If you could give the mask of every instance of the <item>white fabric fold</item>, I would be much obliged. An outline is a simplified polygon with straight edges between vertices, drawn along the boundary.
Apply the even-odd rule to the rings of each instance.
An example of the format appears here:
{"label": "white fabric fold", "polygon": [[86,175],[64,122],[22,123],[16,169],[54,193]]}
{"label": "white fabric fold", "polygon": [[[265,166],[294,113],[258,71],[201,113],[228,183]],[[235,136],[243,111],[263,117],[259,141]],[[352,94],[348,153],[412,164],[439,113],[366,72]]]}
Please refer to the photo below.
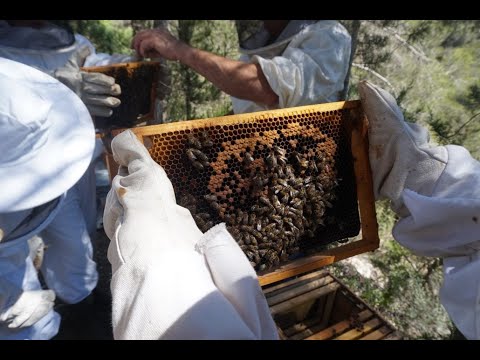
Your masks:
{"label": "white fabric fold", "polygon": [[403,190],[402,197],[405,205],[410,215],[400,220],[394,227],[393,234],[397,241],[418,255],[443,257],[444,280],[440,293],[440,300],[455,324],[465,337],[472,339],[480,339],[480,163],[471,157],[467,150],[458,146],[450,145],[446,147],[448,154],[448,162],[442,174],[435,184],[435,189],[431,196],[425,196],[407,189]]}
{"label": "white fabric fold", "polygon": [[227,230],[225,224],[221,223],[212,228],[200,239],[196,245],[196,249],[204,254],[214,283],[232,305],[253,334],[255,339],[266,339],[273,340],[278,339],[278,335],[275,324],[272,319],[267,302],[259,284],[256,273],[241,249]]}

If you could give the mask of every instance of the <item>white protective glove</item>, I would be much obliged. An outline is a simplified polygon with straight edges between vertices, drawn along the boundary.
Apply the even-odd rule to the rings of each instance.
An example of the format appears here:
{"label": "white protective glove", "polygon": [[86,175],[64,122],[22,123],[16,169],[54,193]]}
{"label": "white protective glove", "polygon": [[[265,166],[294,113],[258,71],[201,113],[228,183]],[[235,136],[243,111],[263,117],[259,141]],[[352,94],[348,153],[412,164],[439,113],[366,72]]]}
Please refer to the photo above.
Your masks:
{"label": "white protective glove", "polygon": [[80,97],[85,104],[92,116],[99,116],[106,117],[111,116],[113,112],[112,108],[118,107],[121,102],[116,96],[121,94],[120,86],[116,84],[114,78],[101,73],[80,71],[80,67],[84,64],[86,58],[91,54],[91,50],[88,45],[84,45],[74,52],[65,65],[55,70],[53,76],[66,85]]}
{"label": "white protective glove", "polygon": [[446,148],[442,146],[433,147],[428,144],[429,135],[426,129],[414,123],[405,122],[403,115],[394,98],[386,91],[366,81],[361,81],[358,86],[363,108],[369,121],[369,157],[372,170],[375,200],[390,199],[392,208],[399,216],[403,217],[409,214],[405,207],[401,195],[404,189],[408,189],[423,195],[430,196],[434,189],[435,184],[445,168],[448,157]]}
{"label": "white protective glove", "polygon": [[0,315],[0,321],[8,323],[8,328],[21,328],[31,326],[42,318],[53,308],[55,297],[55,293],[51,290],[35,290],[31,291],[27,291],[23,292],[15,303],[6,311]]}
{"label": "white protective glove", "polygon": [[119,173],[112,182],[112,188],[107,196],[104,215],[104,229],[111,241],[108,251],[108,258],[112,265],[112,318],[114,337],[119,339],[277,339],[277,331],[256,276],[246,257],[226,229],[224,224],[218,225],[205,234],[201,233],[188,210],[177,205],[173,188],[164,170],[152,160],[148,152],[131,131],[127,130],[113,139],[112,148],[115,161],[120,165]]}

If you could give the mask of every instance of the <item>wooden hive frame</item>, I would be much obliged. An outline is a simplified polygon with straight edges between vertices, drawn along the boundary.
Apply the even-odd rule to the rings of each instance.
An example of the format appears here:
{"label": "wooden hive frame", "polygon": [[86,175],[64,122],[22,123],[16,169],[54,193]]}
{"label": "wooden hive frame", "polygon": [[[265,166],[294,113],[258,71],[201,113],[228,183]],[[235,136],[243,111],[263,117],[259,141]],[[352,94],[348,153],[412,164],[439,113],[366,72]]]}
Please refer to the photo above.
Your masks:
{"label": "wooden hive frame", "polygon": [[[317,269],[352,256],[377,249],[379,245],[378,228],[375,209],[372,178],[368,154],[368,140],[367,131],[368,121],[362,110],[360,101],[346,101],[284,109],[267,111],[188,121],[177,122],[151,126],[139,127],[131,129],[142,143],[148,148],[152,145],[150,136],[168,132],[182,133],[186,131],[208,127],[217,127],[234,124],[256,121],[277,116],[283,115],[287,112],[298,114],[314,111],[326,112],[341,111],[348,111],[350,115],[346,119],[343,125],[349,140],[353,162],[353,170],[355,175],[356,189],[361,230],[361,239],[294,260],[284,264],[271,271],[259,273],[259,281],[262,286],[286,279]],[[116,172],[116,165],[110,155],[107,165],[110,171]]]}
{"label": "wooden hive frame", "polygon": [[[131,78],[132,74],[139,70],[143,67],[151,67],[156,68],[154,74],[155,72],[150,90],[150,107],[148,112],[143,114],[136,119],[135,119],[135,123],[140,123],[146,121],[152,120],[155,115],[155,100],[157,96],[157,86],[158,72],[160,67],[160,63],[156,61],[139,61],[137,62],[119,63],[101,66],[97,66],[83,67],[82,70],[86,72],[94,72],[106,74],[110,76],[115,76],[116,72],[121,70],[125,70],[127,75]],[[134,120],[130,120],[133,122]]]}

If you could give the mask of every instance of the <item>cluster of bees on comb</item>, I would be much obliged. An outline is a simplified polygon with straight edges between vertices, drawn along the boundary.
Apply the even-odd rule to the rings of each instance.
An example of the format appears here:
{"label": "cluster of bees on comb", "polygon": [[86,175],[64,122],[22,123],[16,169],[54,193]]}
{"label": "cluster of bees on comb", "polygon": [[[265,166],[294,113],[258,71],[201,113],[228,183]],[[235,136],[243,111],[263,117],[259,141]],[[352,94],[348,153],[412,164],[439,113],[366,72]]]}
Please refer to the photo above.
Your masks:
{"label": "cluster of bees on comb", "polygon": [[[230,141],[224,141],[216,149],[206,129],[187,136],[184,153],[186,159],[198,174],[209,172],[207,192],[200,197],[185,193],[179,198],[179,205],[189,209],[200,229],[205,232],[221,220],[226,223],[228,230],[244,252],[253,267],[258,271],[266,270],[290,258],[299,252],[301,241],[314,239],[318,229],[334,221],[333,217],[326,216],[326,210],[332,207],[336,199],[335,190],[339,184],[335,169],[336,142],[313,125],[303,125],[296,122],[288,124],[281,129],[256,132]],[[206,206],[209,211],[199,211]]]}

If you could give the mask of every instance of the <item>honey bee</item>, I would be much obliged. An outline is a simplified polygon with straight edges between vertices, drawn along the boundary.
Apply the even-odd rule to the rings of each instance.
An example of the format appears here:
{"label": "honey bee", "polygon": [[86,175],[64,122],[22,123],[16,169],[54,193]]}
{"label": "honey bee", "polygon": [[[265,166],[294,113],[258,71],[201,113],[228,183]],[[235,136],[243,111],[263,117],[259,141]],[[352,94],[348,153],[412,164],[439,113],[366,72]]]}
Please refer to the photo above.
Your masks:
{"label": "honey bee", "polygon": [[204,196],[205,200],[209,201],[210,202],[214,202],[218,201],[218,199],[216,195],[212,194],[208,194]]}
{"label": "honey bee", "polygon": [[213,201],[212,200],[209,204],[214,210],[218,211],[222,208],[221,207],[217,202]]}
{"label": "honey bee", "polygon": [[292,198],[292,199],[297,197],[300,193],[300,192],[292,187],[290,187],[288,188],[289,192],[290,198]]}
{"label": "honey bee", "polygon": [[294,172],[292,166],[290,165],[286,165],[285,168],[285,174],[287,178],[292,178],[294,176]]}
{"label": "honey bee", "polygon": [[286,261],[288,260],[289,256],[285,249],[283,249],[280,253],[280,260],[282,261]]}
{"label": "honey bee", "polygon": [[253,252],[249,250],[245,250],[244,252],[247,257],[249,260],[250,261],[255,263],[254,260],[254,254]]}
{"label": "honey bee", "polygon": [[210,214],[208,213],[203,212],[205,213],[200,213],[196,214],[196,216],[201,218],[202,219],[206,221],[210,219]]}
{"label": "honey bee", "polygon": [[267,265],[263,263],[259,265],[258,270],[259,271],[264,271],[267,267]]}
{"label": "honey bee", "polygon": [[239,238],[240,234],[239,230],[235,227],[232,227],[228,226],[227,229],[230,234],[231,234],[234,239],[235,239]]}
{"label": "honey bee", "polygon": [[267,251],[269,249],[273,246],[273,242],[269,241],[271,242],[265,242],[258,245],[259,250],[260,252],[260,249]]}
{"label": "honey bee", "polygon": [[211,221],[207,221],[204,226],[204,227],[206,230],[207,231],[214,226],[214,223]]}
{"label": "honey bee", "polygon": [[208,165],[208,162],[204,162],[204,161],[199,159],[199,155],[197,154],[203,154],[202,158],[206,158],[206,157],[200,150],[192,148],[190,148],[186,150],[186,154],[188,158],[191,162],[195,169],[200,170],[198,171],[204,170],[205,166]]}
{"label": "honey bee", "polygon": [[268,206],[269,208],[273,208],[273,207],[269,199],[263,196],[260,196],[259,201],[264,204]]}
{"label": "honey bee", "polygon": [[286,154],[286,150],[282,148],[277,146],[273,146],[273,150],[276,155],[279,156],[285,156]]}
{"label": "honey bee", "polygon": [[241,224],[247,226],[249,225],[249,216],[247,212],[243,212],[241,219]]}
{"label": "honey bee", "polygon": [[277,196],[276,195],[272,195],[271,198],[271,203],[275,209],[279,208],[281,205],[281,204]]}
{"label": "honey bee", "polygon": [[268,182],[268,177],[261,173],[257,173],[252,179],[254,190],[256,189],[257,190],[263,188]]}
{"label": "honey bee", "polygon": [[280,201],[281,203],[285,204],[289,202],[290,198],[290,197],[288,189],[284,189],[278,194],[281,196]]}
{"label": "honey bee", "polygon": [[266,158],[267,165],[272,169],[277,167],[277,160],[274,154],[272,153],[270,153]]}
{"label": "honey bee", "polygon": [[248,166],[249,165],[254,161],[254,159],[253,157],[249,152],[245,152],[244,159],[243,157],[244,164]]}
{"label": "honey bee", "polygon": [[193,156],[201,162],[204,163],[208,163],[208,158],[202,151],[198,149],[192,149],[194,148],[190,149]]}
{"label": "honey bee", "polygon": [[274,229],[276,225],[273,223],[272,223],[268,224],[268,225],[264,227],[264,231],[267,232],[268,232]]}
{"label": "honey bee", "polygon": [[209,135],[207,131],[201,131],[199,134],[200,141],[203,147],[211,147],[213,146],[213,142],[210,139]]}
{"label": "honey bee", "polygon": [[235,224],[235,220],[236,220],[234,216],[235,215],[229,214],[225,214],[224,218],[226,223],[229,225],[233,225]]}
{"label": "honey bee", "polygon": [[279,263],[278,262],[277,260],[279,260],[276,252],[272,250],[268,250],[264,257],[268,262],[275,265]]}
{"label": "honey bee", "polygon": [[277,175],[277,179],[281,178],[285,178],[286,176],[286,175],[282,167],[278,167],[274,170],[276,171],[275,175]]}
{"label": "honey bee", "polygon": [[280,225],[284,224],[283,223],[283,220],[281,216],[280,215],[276,215],[272,214],[271,216],[270,214],[270,219]]}
{"label": "honey bee", "polygon": [[198,149],[201,149],[202,147],[202,145],[198,138],[196,138],[193,134],[189,134],[187,137],[188,143],[192,146]]}

